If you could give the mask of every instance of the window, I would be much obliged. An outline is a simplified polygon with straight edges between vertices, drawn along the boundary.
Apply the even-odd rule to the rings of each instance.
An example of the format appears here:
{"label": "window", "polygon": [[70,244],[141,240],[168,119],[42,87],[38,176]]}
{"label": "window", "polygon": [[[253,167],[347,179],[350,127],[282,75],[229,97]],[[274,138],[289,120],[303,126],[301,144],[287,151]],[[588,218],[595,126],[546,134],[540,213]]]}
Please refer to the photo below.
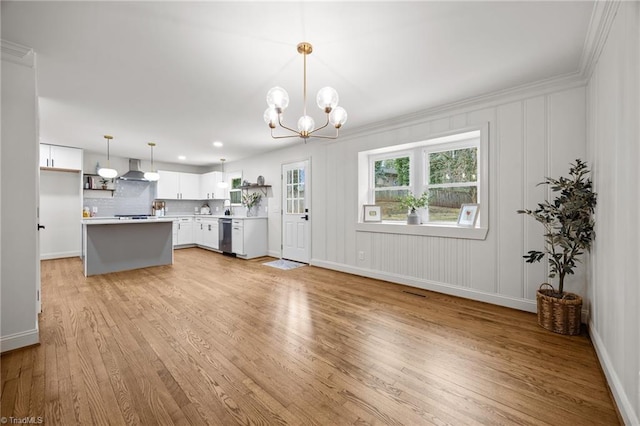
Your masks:
{"label": "window", "polygon": [[425,176],[426,176],[425,188],[429,196],[429,222],[456,222],[462,204],[478,202],[478,144],[479,140],[474,138],[455,147],[437,144],[424,149]]}
{"label": "window", "polygon": [[232,177],[231,180],[231,185],[229,191],[229,196],[231,205],[240,205],[242,201],[240,185],[242,184],[242,177]]}
{"label": "window", "polygon": [[411,154],[397,154],[393,156],[386,155],[380,156],[372,156],[371,160],[371,169],[373,173],[372,179],[373,185],[373,204],[381,205],[381,216],[382,220],[404,220],[406,217],[406,211],[400,206],[399,198],[404,197],[412,191],[411,180]]}
{"label": "window", "polygon": [[[359,153],[359,206],[373,204],[381,206],[383,223],[363,223],[360,216],[358,229],[374,232],[381,232],[465,237],[482,239],[486,236],[488,217],[488,124],[471,129],[467,129],[417,142],[385,147]],[[424,192],[429,196],[429,209],[419,209],[423,226],[397,227],[406,224],[408,211],[400,205],[400,198],[410,193],[419,198]],[[476,230],[456,229],[461,204],[480,203],[480,214]]]}

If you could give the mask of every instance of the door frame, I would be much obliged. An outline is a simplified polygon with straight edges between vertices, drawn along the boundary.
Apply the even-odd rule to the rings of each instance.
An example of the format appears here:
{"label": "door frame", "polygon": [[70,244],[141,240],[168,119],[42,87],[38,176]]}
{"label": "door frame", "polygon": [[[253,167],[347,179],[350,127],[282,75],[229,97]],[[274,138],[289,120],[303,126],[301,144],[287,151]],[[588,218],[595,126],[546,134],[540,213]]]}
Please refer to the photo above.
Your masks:
{"label": "door frame", "polygon": [[[291,160],[281,163],[280,170],[281,174],[280,185],[281,189],[280,206],[280,226],[281,230],[280,235],[281,240],[280,249],[280,258],[283,259],[285,235],[284,218],[284,203],[286,199],[286,186],[284,174],[284,170],[285,166],[302,162],[307,162],[307,165],[305,175],[305,187],[310,189],[310,194],[313,194],[313,189],[311,188],[313,181],[311,177],[312,163],[312,156],[295,160]],[[306,207],[309,211],[308,230],[309,239],[308,240],[309,264],[312,257],[313,226],[312,228],[313,217],[312,198],[306,196],[307,191],[305,189],[305,199]]]}

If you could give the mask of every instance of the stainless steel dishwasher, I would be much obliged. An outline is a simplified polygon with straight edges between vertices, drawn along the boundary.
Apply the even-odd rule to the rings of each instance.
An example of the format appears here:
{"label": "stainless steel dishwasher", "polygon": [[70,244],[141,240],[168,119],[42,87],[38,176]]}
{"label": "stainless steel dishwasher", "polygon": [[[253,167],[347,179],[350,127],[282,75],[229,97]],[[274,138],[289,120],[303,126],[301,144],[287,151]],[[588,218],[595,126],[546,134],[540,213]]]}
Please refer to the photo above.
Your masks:
{"label": "stainless steel dishwasher", "polygon": [[221,218],[218,220],[219,226],[219,249],[224,253],[232,253],[232,218]]}

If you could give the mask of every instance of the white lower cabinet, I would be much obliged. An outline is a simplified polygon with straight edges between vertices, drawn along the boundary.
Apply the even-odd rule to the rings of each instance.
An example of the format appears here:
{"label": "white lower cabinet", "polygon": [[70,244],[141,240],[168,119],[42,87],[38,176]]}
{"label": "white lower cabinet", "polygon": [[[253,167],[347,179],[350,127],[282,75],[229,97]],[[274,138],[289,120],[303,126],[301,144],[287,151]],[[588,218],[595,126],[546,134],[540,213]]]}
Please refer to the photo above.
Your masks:
{"label": "white lower cabinet", "polygon": [[248,259],[259,257],[267,255],[268,246],[267,233],[267,218],[258,218],[236,219],[234,218],[232,222],[232,251],[238,257]]}
{"label": "white lower cabinet", "polygon": [[[232,252],[238,257],[244,259],[250,259],[267,255],[268,248],[267,231],[267,217],[259,218],[232,218]],[[207,216],[201,217],[186,216],[177,218],[174,222],[174,246],[178,247],[196,245],[200,247],[219,251],[219,227],[218,218]]]}
{"label": "white lower cabinet", "polygon": [[196,217],[194,231],[195,243],[199,246],[218,250],[219,246],[218,235],[219,235],[218,228],[218,218],[204,218]]}
{"label": "white lower cabinet", "polygon": [[245,255],[244,232],[244,219],[233,219],[232,224],[232,252],[238,255]]}
{"label": "white lower cabinet", "polygon": [[195,244],[194,235],[194,222],[192,217],[178,217],[174,222],[174,246],[191,245]]}

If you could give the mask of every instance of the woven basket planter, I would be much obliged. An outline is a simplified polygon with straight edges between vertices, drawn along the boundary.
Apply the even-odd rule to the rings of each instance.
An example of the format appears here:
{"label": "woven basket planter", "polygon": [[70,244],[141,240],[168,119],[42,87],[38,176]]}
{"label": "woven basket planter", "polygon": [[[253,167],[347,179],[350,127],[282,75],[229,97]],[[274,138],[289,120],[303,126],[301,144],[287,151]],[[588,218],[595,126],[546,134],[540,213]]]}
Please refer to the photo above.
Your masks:
{"label": "woven basket planter", "polygon": [[[540,286],[537,292],[537,306],[538,324],[542,327],[552,332],[567,335],[579,335],[581,331],[581,321],[582,299],[579,295],[573,293],[563,292],[563,298],[552,297],[551,295],[557,291],[549,284],[545,283]],[[542,288],[546,286],[551,288]]]}

